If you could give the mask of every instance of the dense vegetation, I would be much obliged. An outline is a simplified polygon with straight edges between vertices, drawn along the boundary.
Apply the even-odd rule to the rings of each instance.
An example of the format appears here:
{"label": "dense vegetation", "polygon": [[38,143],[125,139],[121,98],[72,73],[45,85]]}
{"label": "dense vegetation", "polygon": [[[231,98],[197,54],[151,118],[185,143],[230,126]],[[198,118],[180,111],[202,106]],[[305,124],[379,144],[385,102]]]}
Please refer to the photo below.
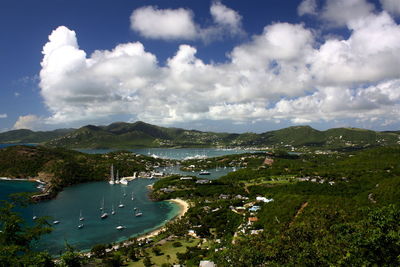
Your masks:
{"label": "dense vegetation", "polygon": [[[314,154],[289,155],[284,153],[265,156],[273,160],[272,164],[245,168],[207,184],[198,184],[193,180],[181,180],[177,176],[156,183],[153,195],[161,199],[180,197],[187,199],[192,203],[192,207],[184,218],[177,224],[170,224],[169,229],[175,235],[186,235],[188,229],[194,230],[197,235],[208,240],[207,250],[201,250],[191,256],[192,250],[188,250],[181,262],[195,267],[201,258],[211,259],[220,266],[247,266],[280,266],[284,265],[295,266],[398,266],[400,262],[400,193],[397,189],[400,185],[400,147],[383,147],[350,153],[338,152],[320,155]],[[257,196],[272,200],[271,202],[255,201]],[[259,209],[255,211],[248,211],[251,205],[258,205]]]}
{"label": "dense vegetation", "polygon": [[[173,262],[195,267],[204,259],[213,261],[220,266],[400,266],[400,258],[400,146],[373,148],[349,152],[342,151],[318,153],[289,154],[282,151],[227,156],[199,161],[189,161],[181,164],[185,167],[195,165],[201,168],[229,166],[241,166],[239,170],[213,181],[191,177],[171,176],[157,181],[153,186],[152,197],[159,200],[175,198],[181,198],[190,202],[190,208],[184,217],[167,224],[166,230],[151,242],[135,242],[117,251],[107,251],[108,245],[97,244],[92,250],[95,256],[85,262],[94,266],[120,266],[126,261],[132,266],[170,266]],[[138,158],[144,161],[137,165],[148,169],[150,165],[163,164],[154,159],[143,157],[124,152],[101,155],[90,155],[59,149],[21,147],[7,150],[13,156],[8,159],[2,158],[0,149],[0,170],[31,173],[42,171],[61,159],[70,160],[73,167],[78,169],[86,163],[93,168],[104,168],[104,178],[108,174],[110,162],[117,166],[128,161],[130,166]],[[22,222],[5,206],[2,211],[5,215],[0,217],[2,229],[0,236],[1,249],[14,253],[12,259],[0,252],[0,260],[7,262],[27,262],[32,259],[48,262],[48,254],[32,254],[26,242],[48,231],[42,226],[33,229],[22,227]],[[78,266],[83,262],[71,248],[61,259],[64,263],[69,262]],[[21,159],[21,166],[15,170],[11,167],[18,163]],[[10,224],[8,220],[18,221],[18,225]],[[66,165],[59,170],[72,170]],[[39,261],[38,266],[47,266]],[[22,245],[14,246],[15,242]],[[7,247],[10,242],[12,248]]]}
{"label": "dense vegetation", "polygon": [[107,126],[97,126],[89,125],[76,129],[64,129],[47,132],[33,132],[29,130],[17,130],[0,133],[0,143],[19,143],[24,142],[45,143],[49,146],[56,147],[79,148],[117,148],[122,149],[136,147],[247,147],[280,148],[301,150],[320,149],[341,149],[352,150],[369,147],[399,144],[399,132],[381,132],[352,128],[337,128],[324,131],[319,131],[307,126],[297,126],[259,134],[253,133],[234,134],[230,133],[200,132],[202,131],[161,127],[138,121],[134,123],[126,123],[120,122],[111,124]]}
{"label": "dense vegetation", "polygon": [[112,163],[115,170],[119,170],[120,176],[132,176],[134,172],[152,170],[154,166],[158,166],[168,163],[165,160],[134,154],[130,152],[122,151],[105,154],[87,154],[71,150],[60,148],[49,148],[41,146],[14,146],[0,149],[0,176],[14,178],[35,178],[48,182],[53,193],[57,192],[67,186],[79,183],[91,181],[99,181],[109,179],[110,173],[110,167]]}

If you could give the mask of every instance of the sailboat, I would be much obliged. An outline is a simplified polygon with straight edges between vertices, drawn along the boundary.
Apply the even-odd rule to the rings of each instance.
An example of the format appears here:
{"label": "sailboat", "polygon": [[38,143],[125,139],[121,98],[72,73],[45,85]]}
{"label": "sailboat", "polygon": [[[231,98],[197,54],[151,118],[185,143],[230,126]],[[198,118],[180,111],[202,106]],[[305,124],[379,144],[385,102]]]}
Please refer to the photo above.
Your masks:
{"label": "sailboat", "polygon": [[119,178],[119,170],[117,170],[116,176],[115,183],[118,184],[120,183]]}
{"label": "sailboat", "polygon": [[114,209],[114,205],[112,205],[112,210],[111,214],[114,215],[116,214],[114,213],[116,213]]}
{"label": "sailboat", "polygon": [[102,202],[100,209],[101,210],[105,209],[104,208],[104,196]]}
{"label": "sailboat", "polygon": [[135,213],[135,216],[138,217],[142,216],[143,214],[138,208]]}
{"label": "sailboat", "polygon": [[80,212],[79,221],[83,221],[85,219],[82,215],[82,210],[80,210]]}
{"label": "sailboat", "polygon": [[124,208],[124,204],[120,201],[120,204],[117,206],[120,208]]}
{"label": "sailboat", "polygon": [[135,198],[133,192],[131,194],[131,200],[133,201]]}
{"label": "sailboat", "polygon": [[103,211],[100,217],[102,218],[100,219],[106,219],[108,217],[108,213],[104,211],[104,196],[103,198],[102,207],[99,209]]}
{"label": "sailboat", "polygon": [[114,185],[115,181],[114,180],[114,170],[113,165],[112,163],[110,173],[110,177],[109,184]]}
{"label": "sailboat", "polygon": [[126,228],[125,226],[121,225],[120,225],[115,228],[118,230],[122,230]]}
{"label": "sailboat", "polygon": [[[84,217],[82,215],[82,211],[80,211],[79,221],[83,221],[84,219]],[[84,226],[83,222],[82,224],[81,222],[78,226],[78,229],[82,229]]]}
{"label": "sailboat", "polygon": [[107,212],[103,212],[100,217],[102,219],[106,219],[108,217],[108,213]]}

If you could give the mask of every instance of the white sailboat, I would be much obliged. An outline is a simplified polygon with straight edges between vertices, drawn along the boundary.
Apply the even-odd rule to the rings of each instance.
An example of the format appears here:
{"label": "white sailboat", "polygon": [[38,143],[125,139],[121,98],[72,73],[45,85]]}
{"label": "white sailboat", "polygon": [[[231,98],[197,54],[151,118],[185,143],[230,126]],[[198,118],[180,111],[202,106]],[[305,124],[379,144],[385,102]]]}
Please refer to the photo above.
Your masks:
{"label": "white sailboat", "polygon": [[104,198],[103,196],[102,207],[99,209],[103,211],[100,217],[102,219],[106,219],[108,217],[108,213],[104,211]]}
{"label": "white sailboat", "polygon": [[142,216],[143,214],[138,208],[135,213],[135,216],[138,217]]}
{"label": "white sailboat", "polygon": [[114,209],[114,205],[112,205],[112,210],[111,214],[114,215],[116,214],[114,213],[116,213]]}
{"label": "white sailboat", "polygon": [[117,170],[116,176],[115,183],[118,184],[120,183],[119,178],[119,170]]}
{"label": "white sailboat", "polygon": [[[83,221],[84,219],[83,215],[82,217],[82,212],[80,209],[80,212],[79,221]],[[78,229],[82,229],[84,226],[83,222],[82,224],[81,222],[78,226]]]}
{"label": "white sailboat", "polygon": [[110,177],[109,184],[114,185],[115,181],[114,180],[114,170],[113,165],[112,163],[110,173]]}
{"label": "white sailboat", "polygon": [[83,221],[85,219],[82,215],[82,210],[80,210],[80,212],[79,221]]}
{"label": "white sailboat", "polygon": [[134,194],[133,193],[132,191],[131,196],[131,197],[132,202],[135,198]]}
{"label": "white sailboat", "polygon": [[124,204],[120,201],[120,204],[117,206],[120,208],[124,208]]}

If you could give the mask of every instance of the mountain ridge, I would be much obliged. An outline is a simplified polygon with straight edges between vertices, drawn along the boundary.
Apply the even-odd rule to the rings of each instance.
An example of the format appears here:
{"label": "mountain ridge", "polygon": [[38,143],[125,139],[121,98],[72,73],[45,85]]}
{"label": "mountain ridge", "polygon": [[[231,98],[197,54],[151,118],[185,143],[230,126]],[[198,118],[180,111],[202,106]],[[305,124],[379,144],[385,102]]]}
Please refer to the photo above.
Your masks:
{"label": "mountain ridge", "polygon": [[30,130],[14,130],[0,134],[0,142],[7,143],[21,143],[26,142],[41,143],[47,146],[73,148],[101,148],[164,147],[237,147],[241,146],[252,147],[264,147],[292,149],[301,147],[334,149],[355,148],[400,144],[400,131],[381,132],[358,128],[333,128],[322,131],[313,128],[307,125],[303,126],[293,126],[277,130],[269,131],[260,134],[249,132],[244,133],[208,132],[178,128],[156,126],[140,121],[132,123],[122,122],[115,122],[108,125],[97,126],[93,125],[86,125],[77,129],[61,129],[45,132],[34,132]]}

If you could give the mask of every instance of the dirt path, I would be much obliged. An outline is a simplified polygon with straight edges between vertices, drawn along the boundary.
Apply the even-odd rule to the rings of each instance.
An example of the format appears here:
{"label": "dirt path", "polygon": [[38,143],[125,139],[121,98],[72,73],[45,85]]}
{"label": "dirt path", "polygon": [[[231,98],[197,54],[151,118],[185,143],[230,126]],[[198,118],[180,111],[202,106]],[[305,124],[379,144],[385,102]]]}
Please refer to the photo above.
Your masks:
{"label": "dirt path", "polygon": [[289,225],[290,226],[294,223],[295,219],[299,216],[308,205],[308,202],[304,202],[296,213],[296,214],[293,219]]}

